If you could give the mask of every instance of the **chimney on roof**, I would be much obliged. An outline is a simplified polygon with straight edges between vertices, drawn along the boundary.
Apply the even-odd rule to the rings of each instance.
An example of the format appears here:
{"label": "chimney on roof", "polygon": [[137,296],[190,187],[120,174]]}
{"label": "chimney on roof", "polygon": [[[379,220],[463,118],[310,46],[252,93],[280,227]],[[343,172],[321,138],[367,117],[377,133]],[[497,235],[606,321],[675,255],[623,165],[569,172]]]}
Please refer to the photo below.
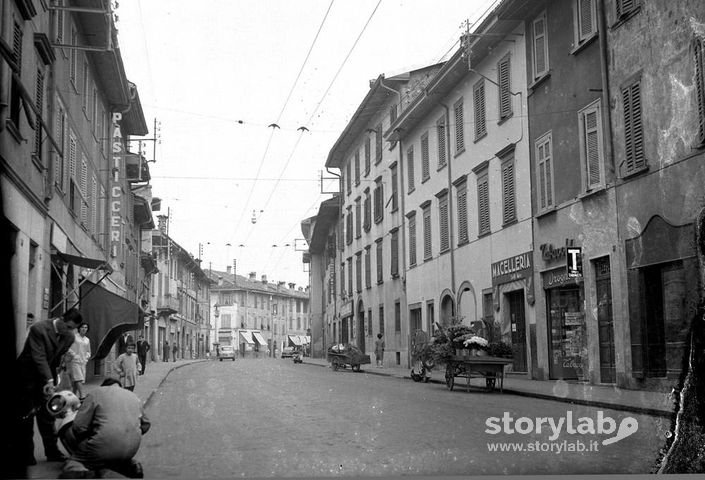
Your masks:
{"label": "chimney on roof", "polygon": [[250,272],[249,275],[249,280],[255,281],[256,279],[256,272]]}
{"label": "chimney on roof", "polygon": [[298,291],[303,292],[303,287],[299,286],[298,289]]}
{"label": "chimney on roof", "polygon": [[231,274],[232,270],[232,268],[229,264],[226,268],[227,273],[230,274]]}
{"label": "chimney on roof", "polygon": [[169,218],[165,215],[159,215],[157,216],[158,220],[158,228],[162,233],[166,233],[167,218]]}
{"label": "chimney on roof", "polygon": [[262,275],[261,277],[261,281],[263,284],[267,284],[268,283],[267,279],[267,275]]}
{"label": "chimney on roof", "polygon": [[222,276],[218,276],[218,286],[222,286],[223,284],[223,280]]}
{"label": "chimney on roof", "polygon": [[291,283],[288,283],[289,288],[293,290],[295,289],[296,285],[294,282],[289,282]]}

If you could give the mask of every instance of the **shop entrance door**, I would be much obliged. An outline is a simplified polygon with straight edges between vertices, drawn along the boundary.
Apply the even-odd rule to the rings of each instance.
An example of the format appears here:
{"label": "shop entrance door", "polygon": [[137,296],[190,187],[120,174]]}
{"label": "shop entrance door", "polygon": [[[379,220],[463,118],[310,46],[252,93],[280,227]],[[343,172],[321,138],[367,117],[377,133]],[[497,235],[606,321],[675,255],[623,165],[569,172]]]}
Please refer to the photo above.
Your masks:
{"label": "shop entrance door", "polygon": [[547,289],[548,309],[548,327],[550,338],[550,379],[575,379],[582,378],[584,372],[583,364],[587,370],[587,359],[584,354],[585,350],[585,336],[584,313],[582,309],[582,288],[568,287]]}
{"label": "shop entrance door", "polygon": [[342,319],[341,326],[341,343],[346,344],[349,342],[349,329],[348,325],[349,321],[352,317],[347,317]]}
{"label": "shop entrance door", "polygon": [[518,372],[527,372],[526,332],[525,319],[524,296],[523,289],[517,291],[506,293],[508,299],[511,328],[513,359],[513,371]]}
{"label": "shop entrance door", "polygon": [[600,370],[600,381],[603,383],[615,383],[616,379],[615,357],[614,334],[612,307],[611,278],[609,258],[607,257],[595,261],[596,279],[596,294],[597,300]]}
{"label": "shop entrance door", "polygon": [[366,350],[365,347],[365,320],[364,316],[365,314],[364,309],[364,305],[360,301],[358,308],[357,331],[357,341],[358,347],[364,355]]}

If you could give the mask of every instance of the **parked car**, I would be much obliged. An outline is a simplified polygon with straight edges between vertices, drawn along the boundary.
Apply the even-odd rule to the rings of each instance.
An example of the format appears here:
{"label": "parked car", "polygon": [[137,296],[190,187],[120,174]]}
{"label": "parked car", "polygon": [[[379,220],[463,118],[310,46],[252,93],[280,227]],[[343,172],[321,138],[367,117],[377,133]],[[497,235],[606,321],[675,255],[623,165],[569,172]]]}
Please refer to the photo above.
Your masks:
{"label": "parked car", "polygon": [[236,358],[236,353],[234,347],[230,346],[221,346],[219,352],[219,361],[223,361],[224,357],[226,359],[232,359],[234,362]]}
{"label": "parked car", "polygon": [[292,358],[294,355],[294,348],[292,347],[285,347],[282,349],[281,358]]}

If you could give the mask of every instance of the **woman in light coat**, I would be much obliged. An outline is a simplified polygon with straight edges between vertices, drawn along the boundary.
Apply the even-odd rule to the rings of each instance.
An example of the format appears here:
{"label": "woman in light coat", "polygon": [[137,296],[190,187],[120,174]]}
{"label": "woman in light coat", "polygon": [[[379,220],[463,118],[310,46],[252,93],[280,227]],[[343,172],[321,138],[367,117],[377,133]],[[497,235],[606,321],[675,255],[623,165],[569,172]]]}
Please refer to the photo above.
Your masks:
{"label": "woman in light coat", "polygon": [[75,335],[75,340],[66,355],[66,361],[68,372],[71,382],[73,392],[82,400],[84,396],[82,387],[85,382],[86,374],[86,366],[91,355],[90,339],[86,336],[89,328],[87,323],[81,323],[77,329]]}

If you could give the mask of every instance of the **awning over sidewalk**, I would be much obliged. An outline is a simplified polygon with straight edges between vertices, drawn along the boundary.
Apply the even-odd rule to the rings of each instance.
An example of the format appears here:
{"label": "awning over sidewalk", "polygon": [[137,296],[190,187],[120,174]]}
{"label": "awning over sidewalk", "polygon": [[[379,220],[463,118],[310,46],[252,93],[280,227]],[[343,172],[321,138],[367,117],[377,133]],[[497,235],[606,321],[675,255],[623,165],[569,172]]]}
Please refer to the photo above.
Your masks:
{"label": "awning over sidewalk", "polygon": [[242,342],[249,344],[253,344],[255,343],[252,337],[252,335],[250,331],[239,331],[239,334]]}
{"label": "awning over sidewalk", "polygon": [[52,253],[52,260],[59,259],[66,263],[72,264],[78,266],[91,269],[98,269],[113,272],[112,268],[107,261],[100,259],[93,259],[85,257],[68,254],[56,251]]}
{"label": "awning over sidewalk", "polygon": [[138,305],[120,296],[115,294],[96,284],[86,281],[80,288],[80,305],[79,310],[89,326],[88,336],[92,345],[96,345],[92,358],[101,359],[106,357],[115,342],[122,333],[143,329],[144,314]]}
{"label": "awning over sidewalk", "polygon": [[267,346],[267,342],[265,340],[262,336],[260,332],[252,332],[252,334],[257,342],[262,346]]}
{"label": "awning over sidewalk", "polygon": [[298,346],[302,345],[301,341],[298,335],[289,335],[288,337],[290,345],[294,346]]}

